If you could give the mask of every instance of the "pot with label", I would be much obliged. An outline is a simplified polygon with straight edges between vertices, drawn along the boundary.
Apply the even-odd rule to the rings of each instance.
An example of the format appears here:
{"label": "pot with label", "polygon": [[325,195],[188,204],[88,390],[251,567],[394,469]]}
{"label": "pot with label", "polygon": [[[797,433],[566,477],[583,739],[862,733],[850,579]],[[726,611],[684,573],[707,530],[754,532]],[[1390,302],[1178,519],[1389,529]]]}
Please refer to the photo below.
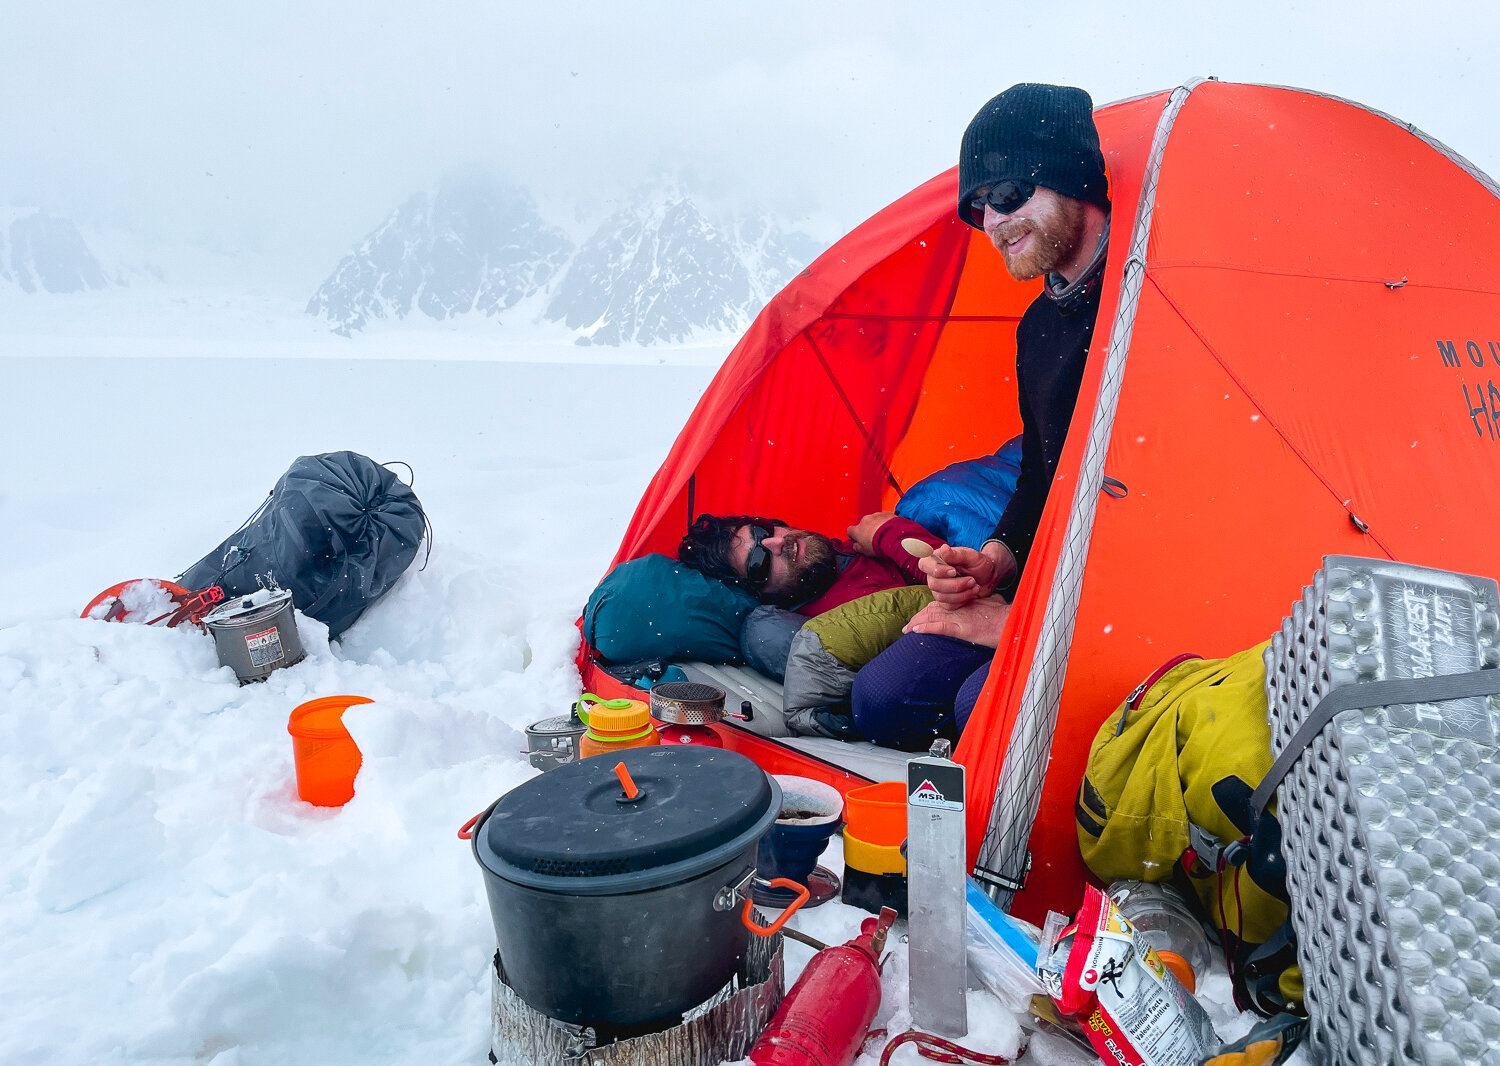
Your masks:
{"label": "pot with label", "polygon": [[266,679],[275,669],[296,664],[306,656],[296,625],[290,590],[258,589],[250,594],[228,600],[202,618],[213,638],[220,664],[233,669],[241,685]]}

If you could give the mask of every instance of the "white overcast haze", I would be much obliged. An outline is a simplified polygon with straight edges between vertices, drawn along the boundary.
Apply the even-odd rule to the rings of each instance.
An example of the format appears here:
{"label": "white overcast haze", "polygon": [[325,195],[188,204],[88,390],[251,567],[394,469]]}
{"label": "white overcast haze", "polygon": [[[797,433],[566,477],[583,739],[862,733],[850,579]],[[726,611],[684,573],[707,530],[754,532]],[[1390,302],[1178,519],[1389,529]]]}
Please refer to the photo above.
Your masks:
{"label": "white overcast haze", "polygon": [[[1418,126],[1493,175],[1500,175],[1500,4],[1461,4],[963,3],[453,3],[444,1],[0,3],[0,217],[38,207],[73,219],[101,254],[149,258],[166,276],[87,292],[27,293],[0,273],[0,451],[9,459],[0,501],[0,1064],[118,1066],[364,1066],[369,1063],[487,1063],[495,938],[481,872],[454,830],[533,772],[524,755],[526,725],[564,712],[579,693],[575,619],[615,551],[641,493],[735,340],[729,332],[670,345],[585,345],[520,313],[457,324],[420,315],[346,338],[303,312],[315,287],[398,204],[453,172],[494,174],[532,190],[547,217],[582,234],[640,186],[689,172],[698,196],[765,209],[829,242],[955,161],[961,130],[986,99],[1019,80],[1080,84],[1101,104],[1206,77],[1293,85],[1351,98]],[[77,619],[92,595],[122,579],[178,574],[240,526],[295,457],[345,449],[404,464],[435,530],[430,551],[339,641],[301,617],[306,660],[242,689],[202,632]],[[337,693],[370,697],[348,719],[364,758],[351,803],[336,811],[298,801],[286,717],[301,701]],[[1019,1028],[993,997],[971,992],[969,1046],[1014,1056]],[[906,948],[895,938],[877,1023],[895,1034],[908,1024]],[[864,914],[834,902],[792,918],[793,928],[834,943],[852,936]],[[1204,997],[1226,1039],[1246,1031],[1217,967]],[[1089,1066],[1034,1041],[1027,1066]],[[787,945],[789,984],[812,953]],[[843,871],[838,839],[820,861]],[[875,1042],[856,1066],[877,1066]]]}
{"label": "white overcast haze", "polygon": [[167,249],[195,246],[231,253],[258,282],[304,294],[401,200],[457,167],[477,167],[522,183],[554,217],[587,225],[622,191],[682,168],[727,200],[767,205],[828,241],[954,161],[960,132],[985,99],[1018,80],[1077,83],[1102,103],[1176,85],[1194,76],[1293,85],[1348,97],[1413,123],[1494,174],[1500,170],[1500,131],[1491,115],[1500,93],[1500,5],[1489,3],[1041,3],[671,3],[659,1],[536,4],[433,2],[30,4],[7,0],[0,49],[0,206],[47,207],[92,228],[124,233],[171,267]]}

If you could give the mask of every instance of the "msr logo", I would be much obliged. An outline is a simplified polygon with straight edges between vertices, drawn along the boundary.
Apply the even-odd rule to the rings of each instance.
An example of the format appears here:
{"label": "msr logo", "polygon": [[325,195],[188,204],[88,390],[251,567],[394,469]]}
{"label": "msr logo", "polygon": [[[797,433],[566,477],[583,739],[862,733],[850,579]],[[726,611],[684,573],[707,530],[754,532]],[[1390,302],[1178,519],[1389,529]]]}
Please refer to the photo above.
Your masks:
{"label": "msr logo", "polygon": [[918,787],[912,795],[912,799],[919,803],[938,804],[946,802],[946,797],[929,779],[925,779]]}
{"label": "msr logo", "polygon": [[907,791],[908,803],[915,807],[956,811],[964,810],[965,786],[964,767],[953,763],[917,759],[908,763]]}

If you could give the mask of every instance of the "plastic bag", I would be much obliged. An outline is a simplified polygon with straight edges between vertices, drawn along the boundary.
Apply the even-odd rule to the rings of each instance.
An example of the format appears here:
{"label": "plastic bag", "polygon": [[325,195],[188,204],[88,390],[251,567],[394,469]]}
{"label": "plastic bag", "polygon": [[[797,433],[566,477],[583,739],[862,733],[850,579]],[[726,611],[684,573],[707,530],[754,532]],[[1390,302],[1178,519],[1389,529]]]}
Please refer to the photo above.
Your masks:
{"label": "plastic bag", "polygon": [[993,993],[1006,1009],[1016,1012],[1029,1011],[1033,996],[1047,994],[1036,970],[1037,945],[1017,921],[1000,909],[973,880],[969,879],[967,887],[967,945],[970,968],[988,990]]}

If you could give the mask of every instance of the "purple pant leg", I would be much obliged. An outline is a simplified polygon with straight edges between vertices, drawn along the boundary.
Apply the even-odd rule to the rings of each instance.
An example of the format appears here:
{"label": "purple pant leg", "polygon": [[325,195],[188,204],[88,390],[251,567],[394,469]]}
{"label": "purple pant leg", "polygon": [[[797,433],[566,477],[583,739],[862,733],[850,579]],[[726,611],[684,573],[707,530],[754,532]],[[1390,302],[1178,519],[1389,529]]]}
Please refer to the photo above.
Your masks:
{"label": "purple pant leg", "polygon": [[[987,658],[963,683],[955,700],[955,719],[959,732],[964,729],[987,680],[991,663]],[[992,656],[994,650],[986,648]]]}
{"label": "purple pant leg", "polygon": [[994,650],[949,637],[921,634],[906,634],[860,669],[856,676],[851,699],[854,722],[861,734],[879,745],[909,750],[925,750],[934,736],[954,721],[955,702],[967,696],[959,723],[966,721],[984,681]]}

